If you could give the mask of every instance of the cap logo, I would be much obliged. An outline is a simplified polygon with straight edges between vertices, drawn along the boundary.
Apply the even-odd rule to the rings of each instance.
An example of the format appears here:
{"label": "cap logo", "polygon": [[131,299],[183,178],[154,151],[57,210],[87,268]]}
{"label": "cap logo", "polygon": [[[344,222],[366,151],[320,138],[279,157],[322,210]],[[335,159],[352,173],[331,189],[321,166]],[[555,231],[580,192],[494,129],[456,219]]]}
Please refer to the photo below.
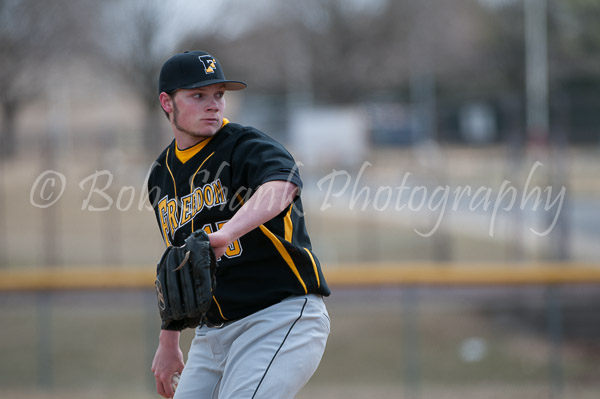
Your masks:
{"label": "cap logo", "polygon": [[203,65],[206,74],[211,74],[215,72],[216,66],[216,60],[210,56],[199,56],[198,58]]}

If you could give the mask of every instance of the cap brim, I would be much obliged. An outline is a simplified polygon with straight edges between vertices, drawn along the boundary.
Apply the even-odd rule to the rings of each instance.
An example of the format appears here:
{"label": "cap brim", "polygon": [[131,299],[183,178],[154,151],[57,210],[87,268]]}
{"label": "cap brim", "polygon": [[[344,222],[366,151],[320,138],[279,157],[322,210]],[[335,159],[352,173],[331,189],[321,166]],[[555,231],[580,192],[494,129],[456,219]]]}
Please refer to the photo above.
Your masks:
{"label": "cap brim", "polygon": [[203,87],[212,85],[217,84],[224,84],[226,90],[231,91],[236,91],[245,89],[247,87],[246,83],[239,81],[213,79],[215,80],[206,80],[191,84],[180,87],[183,89],[190,89]]}

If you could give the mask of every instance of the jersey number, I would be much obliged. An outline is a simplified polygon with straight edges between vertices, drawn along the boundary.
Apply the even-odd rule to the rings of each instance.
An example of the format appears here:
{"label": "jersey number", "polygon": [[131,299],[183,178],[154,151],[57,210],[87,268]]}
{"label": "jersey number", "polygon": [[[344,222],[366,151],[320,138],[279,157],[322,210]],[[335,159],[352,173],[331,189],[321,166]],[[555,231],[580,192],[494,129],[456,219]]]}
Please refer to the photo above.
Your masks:
{"label": "jersey number", "polygon": [[[242,248],[239,239],[231,243],[228,247],[224,255],[225,257],[230,258],[234,258],[240,256],[242,252]],[[207,224],[203,226],[203,230],[208,234],[210,234],[214,232],[212,224]],[[216,228],[217,232],[227,222],[225,221],[221,222],[216,222]]]}

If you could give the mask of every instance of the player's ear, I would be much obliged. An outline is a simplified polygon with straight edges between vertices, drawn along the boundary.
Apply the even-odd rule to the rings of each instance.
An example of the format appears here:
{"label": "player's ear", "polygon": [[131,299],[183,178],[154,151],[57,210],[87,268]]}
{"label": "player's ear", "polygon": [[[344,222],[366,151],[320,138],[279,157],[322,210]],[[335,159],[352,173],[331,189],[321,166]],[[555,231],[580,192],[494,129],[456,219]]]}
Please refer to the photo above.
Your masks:
{"label": "player's ear", "polygon": [[169,113],[173,112],[173,100],[172,96],[171,96],[165,92],[161,92],[159,96],[159,98],[161,106],[165,112]]}

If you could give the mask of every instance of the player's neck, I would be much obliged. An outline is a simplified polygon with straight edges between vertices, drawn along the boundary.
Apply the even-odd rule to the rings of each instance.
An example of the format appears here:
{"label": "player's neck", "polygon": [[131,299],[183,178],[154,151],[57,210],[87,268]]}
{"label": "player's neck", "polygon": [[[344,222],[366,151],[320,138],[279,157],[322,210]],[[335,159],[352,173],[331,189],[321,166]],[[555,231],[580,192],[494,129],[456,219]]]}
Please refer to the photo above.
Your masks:
{"label": "player's neck", "polygon": [[208,139],[208,137],[193,137],[186,134],[180,135],[175,134],[175,139],[178,150],[185,150],[195,146],[200,143]]}
{"label": "player's neck", "polygon": [[181,126],[176,123],[171,123],[172,130],[179,150],[184,150],[195,146],[202,142],[215,136],[221,128],[222,128],[230,122],[227,118],[223,118],[223,120],[219,130],[213,132],[211,131],[204,134],[190,131],[185,129]]}

